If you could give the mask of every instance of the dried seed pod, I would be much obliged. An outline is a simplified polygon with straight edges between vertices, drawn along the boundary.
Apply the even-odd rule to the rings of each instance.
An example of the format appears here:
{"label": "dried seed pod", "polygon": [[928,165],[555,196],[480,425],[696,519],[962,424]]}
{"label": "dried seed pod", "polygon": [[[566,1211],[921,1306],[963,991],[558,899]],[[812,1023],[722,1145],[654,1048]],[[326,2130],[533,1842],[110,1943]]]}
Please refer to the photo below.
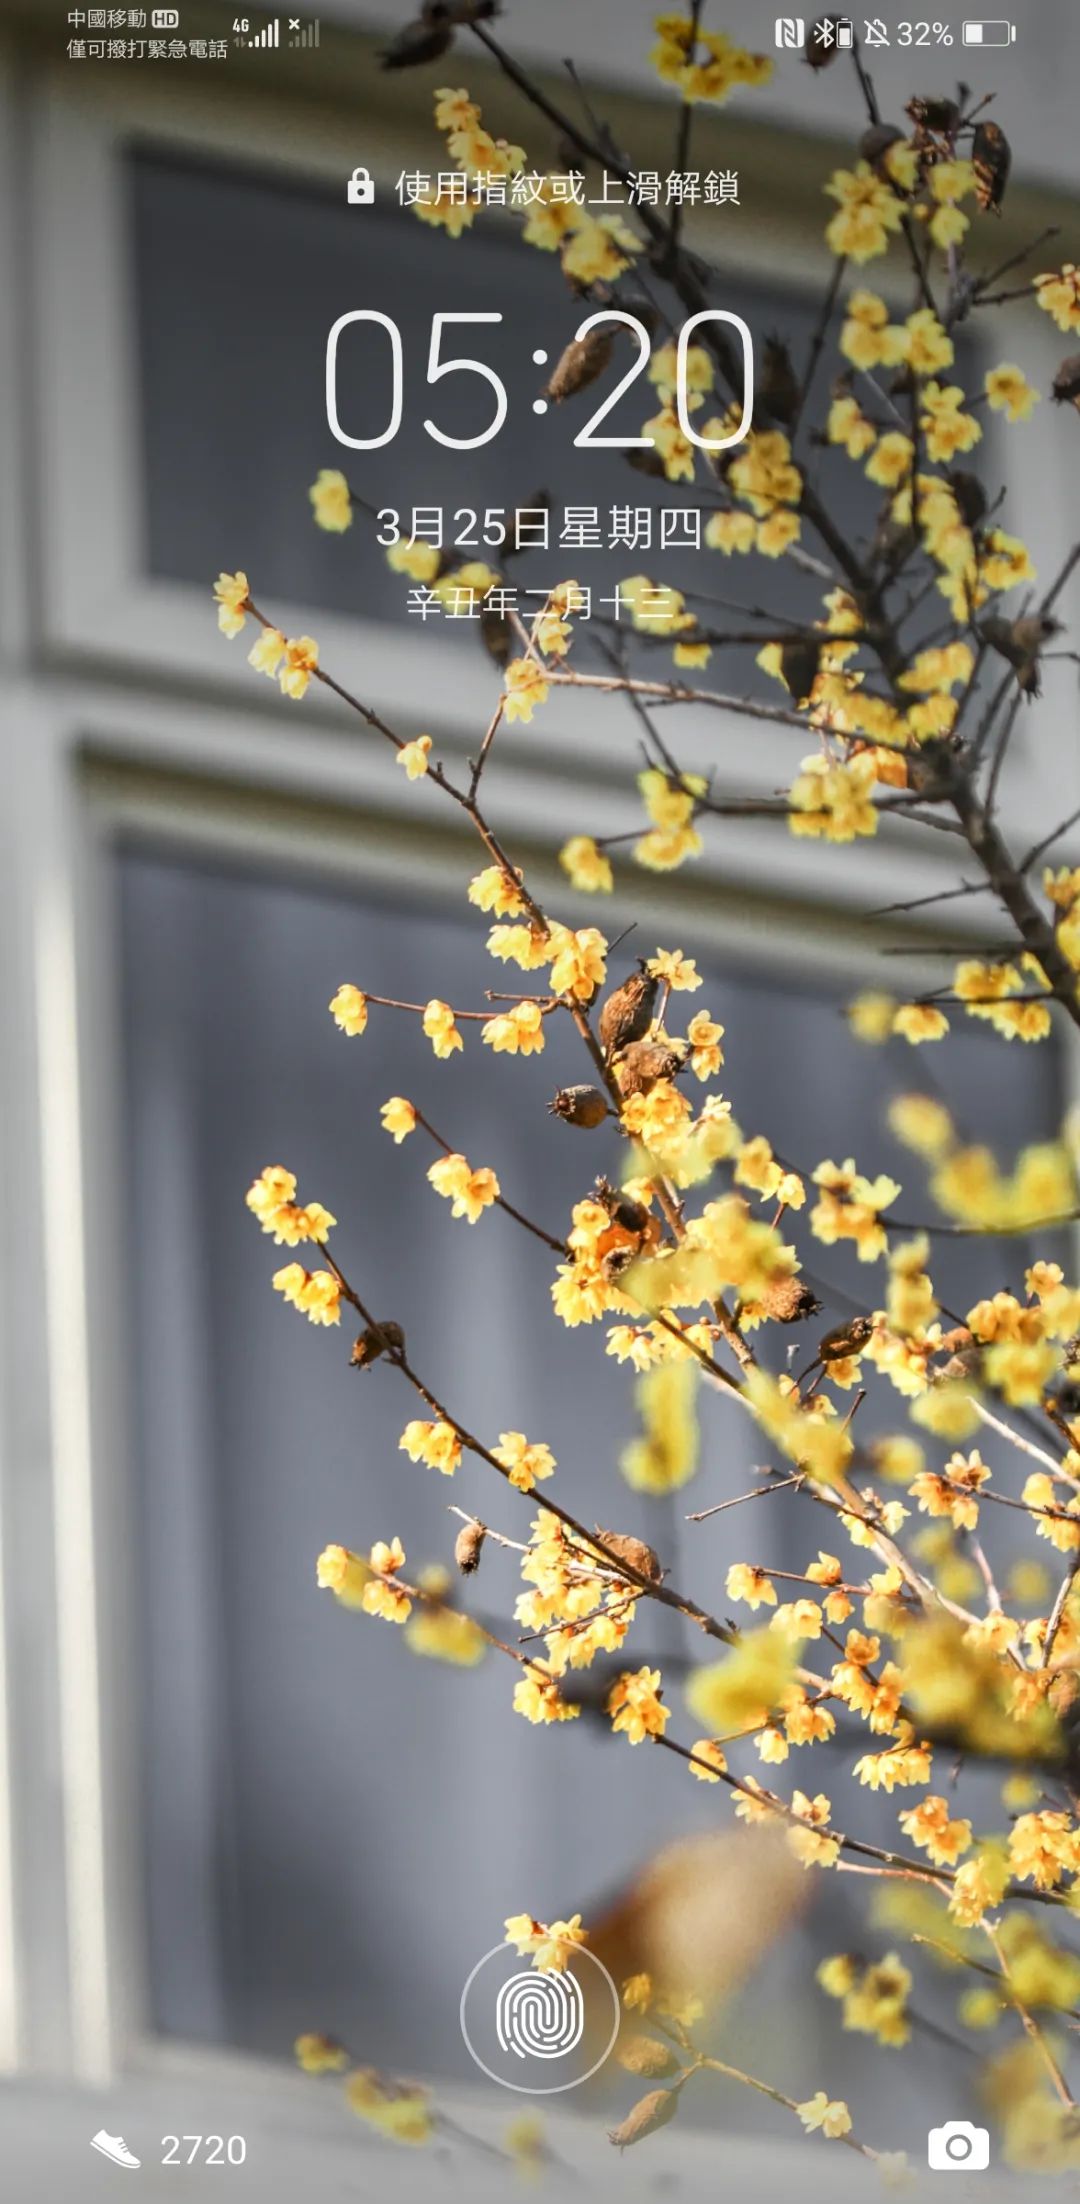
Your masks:
{"label": "dried seed pod", "polygon": [[982,1365],[982,1349],[978,1343],[973,1342],[966,1347],[951,1355],[945,1364],[932,1373],[931,1384],[935,1386],[969,1382],[979,1379]]}
{"label": "dried seed pod", "polygon": [[655,479],[666,479],[666,469],[663,459],[655,449],[634,449],[623,451],[622,456],[625,463],[639,473]]}
{"label": "dried seed pod", "polygon": [[824,1363],[843,1359],[852,1354],[860,1352],[867,1344],[874,1330],[874,1318],[868,1315],[858,1315],[831,1329],[819,1343],[817,1352],[819,1360]]}
{"label": "dried seed pod", "polygon": [[770,1281],[760,1299],[760,1306],[764,1314],[772,1321],[788,1324],[805,1320],[820,1312],[822,1304],[805,1281],[797,1277],[782,1277]]}
{"label": "dried seed pod", "polygon": [[614,336],[611,330],[596,328],[589,332],[584,339],[571,341],[562,353],[542,395],[558,405],[590,386],[609,366],[614,350]]}
{"label": "dried seed pod", "polygon": [[405,1345],[405,1335],[402,1326],[392,1320],[366,1328],[355,1341],[350,1356],[350,1363],[354,1368],[367,1368],[388,1350],[403,1353]]}
{"label": "dried seed pod", "polygon": [[671,2046],[659,2039],[636,2033],[617,2049],[616,2056],[619,2064],[628,2072],[642,2078],[659,2079],[667,2077],[677,2071],[679,2063]]}
{"label": "dried seed pod", "polygon": [[837,30],[840,18],[832,15],[823,15],[815,20],[807,32],[804,44],[804,60],[815,72],[825,68],[835,60],[838,51]]}
{"label": "dried seed pod", "polygon": [[1021,691],[1030,699],[1040,694],[1039,656],[1044,645],[1061,631],[1061,623],[1046,614],[1035,613],[1010,621],[999,615],[989,616],[982,621],[980,631],[985,641],[1013,667]]}
{"label": "dried seed pod", "polygon": [[478,1567],[488,1527],[477,1519],[462,1525],[455,1541],[454,1556],[458,1568],[463,1575],[473,1574]]}
{"label": "dried seed pod", "polygon": [[1080,411],[1080,353],[1065,359],[1056,371],[1051,387],[1053,399],[1057,403],[1071,403]]}
{"label": "dried seed pod", "polygon": [[502,11],[501,0],[444,0],[446,11],[456,25],[465,25],[496,19]]}
{"label": "dried seed pod", "polygon": [[550,1113],[569,1124],[582,1129],[596,1129],[608,1116],[609,1104],[602,1091],[588,1083],[565,1088],[558,1091],[548,1106]]}
{"label": "dried seed pod", "polygon": [[915,96],[907,103],[905,111],[914,124],[919,134],[929,133],[935,136],[949,136],[954,132],[960,121],[960,111],[954,100],[947,97],[935,98],[926,98]]}
{"label": "dried seed pod", "polygon": [[619,1056],[615,1069],[620,1092],[625,1097],[648,1094],[660,1079],[674,1079],[685,1069],[687,1060],[685,1049],[673,1044],[656,1041],[639,1040],[630,1043]]}
{"label": "dried seed pod", "polygon": [[607,997],[599,1012],[598,1027],[600,1042],[610,1057],[645,1035],[651,1023],[659,985],[657,978],[649,972],[645,960],[638,960],[638,969]]}
{"label": "dried seed pod", "polygon": [[609,2131],[609,2141],[621,2150],[638,2142],[667,2124],[673,2118],[678,2106],[678,2089],[658,2089],[647,2094],[638,2101],[617,2128]]}
{"label": "dried seed pod", "polygon": [[478,624],[481,640],[488,653],[497,665],[506,667],[518,643],[510,617],[482,605]]}
{"label": "dried seed pod", "polygon": [[610,1553],[651,1583],[661,1583],[663,1576],[663,1571],[657,1554],[646,1542],[630,1534],[619,1534],[595,1525],[596,1537],[601,1540]]}
{"label": "dried seed pod", "polygon": [[594,1192],[595,1198],[606,1210],[612,1221],[619,1224],[624,1230],[641,1234],[649,1227],[651,1220],[650,1212],[646,1204],[639,1202],[611,1184],[606,1177],[600,1177],[595,1181]]}
{"label": "dried seed pod", "polygon": [[781,645],[780,660],[781,675],[794,701],[801,706],[809,700],[819,669],[821,644],[817,641],[802,637],[795,637]]}
{"label": "dried seed pod", "polygon": [[419,18],[406,24],[387,48],[382,50],[379,57],[382,70],[400,70],[423,65],[440,58],[448,52],[453,42],[454,28],[449,5],[443,0],[429,0]]}
{"label": "dried seed pod", "polygon": [[959,1324],[942,1334],[934,1351],[939,1354],[953,1354],[963,1351],[972,1344],[972,1333],[967,1325]]}
{"label": "dried seed pod", "polygon": [[985,516],[987,508],[987,500],[984,488],[976,476],[964,470],[953,470],[947,478],[955,499],[960,516],[969,529],[977,528]]}
{"label": "dried seed pod", "polygon": [[798,408],[800,388],[786,344],[778,336],[767,336],[764,343],[761,373],[757,391],[762,404],[772,417],[786,424],[790,424]]}
{"label": "dried seed pod", "polygon": [[993,120],[978,123],[974,132],[971,156],[977,179],[976,197],[980,210],[1000,213],[1011,164],[1011,148],[1003,130]]}
{"label": "dried seed pod", "polygon": [[892,146],[904,142],[904,134],[896,125],[878,123],[867,128],[858,142],[858,155],[869,164],[881,178],[889,180],[885,157]]}

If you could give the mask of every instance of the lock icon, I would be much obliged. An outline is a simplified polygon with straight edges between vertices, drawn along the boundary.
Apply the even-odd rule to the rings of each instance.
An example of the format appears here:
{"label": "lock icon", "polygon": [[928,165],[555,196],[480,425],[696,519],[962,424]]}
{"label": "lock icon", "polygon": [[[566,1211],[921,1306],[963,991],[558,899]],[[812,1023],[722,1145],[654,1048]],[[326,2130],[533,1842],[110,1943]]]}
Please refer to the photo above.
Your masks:
{"label": "lock icon", "polygon": [[347,186],[347,203],[351,205],[369,205],[375,202],[375,188],[370,173],[366,167],[358,166],[354,170]]}

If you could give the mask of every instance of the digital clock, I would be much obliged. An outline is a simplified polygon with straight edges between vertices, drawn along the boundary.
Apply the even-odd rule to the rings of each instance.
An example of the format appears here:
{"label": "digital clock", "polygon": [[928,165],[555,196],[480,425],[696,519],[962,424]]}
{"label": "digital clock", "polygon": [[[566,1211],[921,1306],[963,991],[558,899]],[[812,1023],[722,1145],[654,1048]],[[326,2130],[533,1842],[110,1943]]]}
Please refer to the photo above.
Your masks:
{"label": "digital clock", "polygon": [[[329,428],[336,441],[352,450],[374,451],[391,443],[401,430],[404,410],[404,348],[400,328],[390,316],[372,307],[342,313],[330,329],[326,350],[326,409]],[[675,398],[679,426],[689,443],[714,453],[741,442],[750,429],[753,409],[754,375],[752,338],[746,323],[732,311],[715,308],[696,313],[681,328],[677,342]],[[698,434],[692,423],[688,399],[687,357],[695,332],[710,323],[724,323],[738,332],[742,349],[742,397],[739,423],[730,433],[710,438]],[[386,332],[390,344],[392,385],[389,420],[381,434],[366,438],[353,436],[342,426],[338,401],[338,347],[344,330],[356,323],[374,324]],[[506,423],[510,403],[504,382],[490,365],[469,355],[446,356],[445,337],[455,326],[502,325],[504,318],[500,312],[437,312],[432,316],[426,381],[432,386],[452,375],[478,377],[492,389],[493,416],[480,433],[466,437],[448,434],[429,416],[422,424],[428,435],[440,445],[456,450],[472,450],[494,441]],[[607,307],[587,317],[574,334],[578,344],[606,324],[621,324],[637,337],[638,357],[572,440],[577,447],[593,449],[654,448],[654,439],[647,436],[614,436],[595,433],[623,395],[646,370],[651,356],[651,334],[642,321],[627,312]],[[547,410],[541,401],[535,410]]]}

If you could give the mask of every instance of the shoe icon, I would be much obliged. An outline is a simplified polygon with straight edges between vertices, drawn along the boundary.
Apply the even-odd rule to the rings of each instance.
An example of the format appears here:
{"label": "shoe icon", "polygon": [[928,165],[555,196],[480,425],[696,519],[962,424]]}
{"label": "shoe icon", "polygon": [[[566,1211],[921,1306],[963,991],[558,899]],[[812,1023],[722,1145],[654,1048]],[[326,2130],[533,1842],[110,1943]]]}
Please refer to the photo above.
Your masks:
{"label": "shoe icon", "polygon": [[130,2170],[138,2170],[142,2163],[127,2147],[123,2139],[118,2136],[111,2136],[101,2129],[91,2140],[91,2146],[108,2158],[117,2165]]}

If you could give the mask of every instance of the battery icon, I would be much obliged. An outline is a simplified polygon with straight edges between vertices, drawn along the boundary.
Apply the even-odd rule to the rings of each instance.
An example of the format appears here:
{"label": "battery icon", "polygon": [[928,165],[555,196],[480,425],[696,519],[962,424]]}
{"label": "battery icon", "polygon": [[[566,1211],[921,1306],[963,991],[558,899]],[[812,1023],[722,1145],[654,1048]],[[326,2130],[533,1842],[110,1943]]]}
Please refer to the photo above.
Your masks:
{"label": "battery icon", "polygon": [[852,50],[854,46],[854,26],[851,19],[839,18],[836,23],[836,40],[838,48],[844,50]]}
{"label": "battery icon", "polygon": [[963,22],[962,40],[965,47],[1006,47],[1016,40],[1016,26],[1008,21],[997,19],[980,19]]}

